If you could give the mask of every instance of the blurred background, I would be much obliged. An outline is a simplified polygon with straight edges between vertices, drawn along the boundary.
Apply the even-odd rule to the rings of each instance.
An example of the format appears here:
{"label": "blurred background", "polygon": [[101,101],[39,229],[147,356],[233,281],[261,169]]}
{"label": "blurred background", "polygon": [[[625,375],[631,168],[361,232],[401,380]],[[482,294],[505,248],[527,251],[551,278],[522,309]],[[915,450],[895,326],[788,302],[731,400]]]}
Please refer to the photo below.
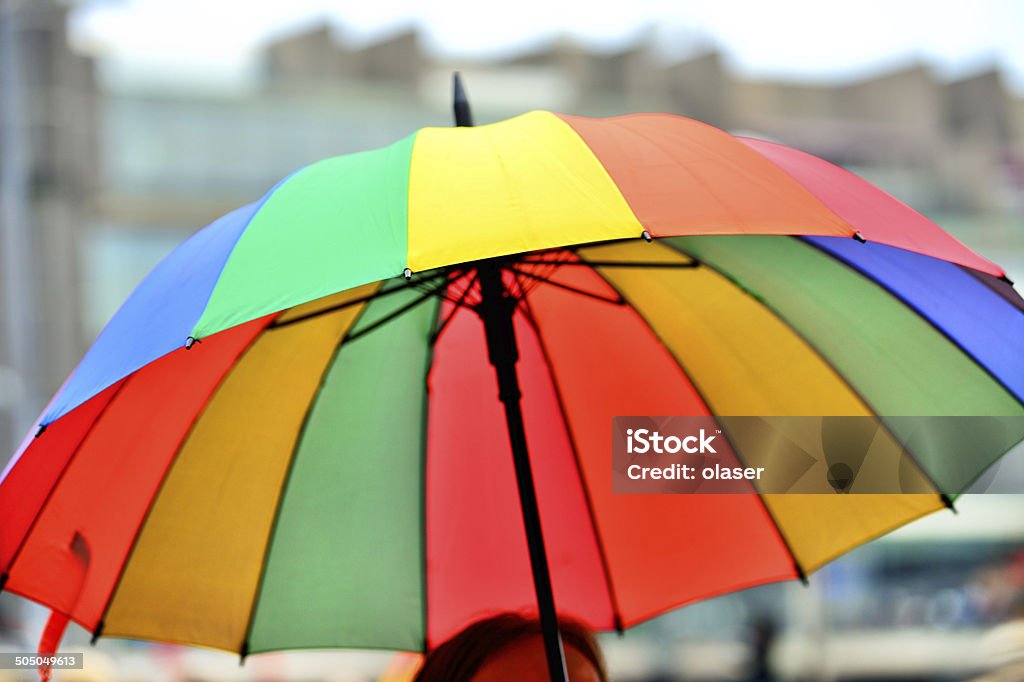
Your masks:
{"label": "blurred background", "polygon": [[[672,3],[632,0],[617,7],[555,2],[421,4],[391,0],[366,5],[310,0],[281,3],[234,0],[0,0],[0,464],[15,450],[26,429],[121,302],[156,262],[191,233],[234,207],[255,200],[285,174],[321,158],[385,145],[425,125],[450,125],[450,73],[463,71],[477,121],[484,124],[538,108],[598,116],[663,110],[699,119],[727,130],[783,142],[849,168],[907,202],[1024,282],[1024,4],[1014,2],[861,2],[845,7],[810,1]],[[684,608],[603,642],[616,680],[1024,680],[1024,449],[1019,448],[958,504],[960,514],[936,514],[848,555],[811,577],[809,585],[769,585]],[[89,648],[87,634],[77,629],[65,638],[65,649],[86,651],[86,670],[57,674],[63,680],[376,680],[389,665],[390,654],[335,652],[267,654],[250,658],[243,667],[228,653],[110,640]],[[0,650],[33,650],[47,614],[17,598],[0,594]],[[0,670],[0,681],[29,678]]]}

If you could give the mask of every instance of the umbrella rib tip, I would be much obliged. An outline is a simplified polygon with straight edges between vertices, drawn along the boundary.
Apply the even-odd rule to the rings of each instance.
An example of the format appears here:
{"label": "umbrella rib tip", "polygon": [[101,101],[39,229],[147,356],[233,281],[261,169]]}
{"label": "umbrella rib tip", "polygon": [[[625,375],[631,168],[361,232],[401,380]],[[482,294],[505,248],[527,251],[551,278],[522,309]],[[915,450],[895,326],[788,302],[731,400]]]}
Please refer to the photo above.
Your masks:
{"label": "umbrella rib tip", "polygon": [[45,432],[47,428],[47,424],[40,424],[34,436],[34,438],[38,438]]}
{"label": "umbrella rib tip", "polygon": [[643,230],[641,236],[644,240],[645,242],[650,243],[654,240],[651,234],[647,230]]}
{"label": "umbrella rib tip", "polygon": [[103,620],[100,620],[95,629],[92,633],[90,639],[90,645],[95,646],[102,634],[105,624]]}
{"label": "umbrella rib tip", "polygon": [[860,243],[866,243],[867,241],[859,231],[855,231],[851,238]]}

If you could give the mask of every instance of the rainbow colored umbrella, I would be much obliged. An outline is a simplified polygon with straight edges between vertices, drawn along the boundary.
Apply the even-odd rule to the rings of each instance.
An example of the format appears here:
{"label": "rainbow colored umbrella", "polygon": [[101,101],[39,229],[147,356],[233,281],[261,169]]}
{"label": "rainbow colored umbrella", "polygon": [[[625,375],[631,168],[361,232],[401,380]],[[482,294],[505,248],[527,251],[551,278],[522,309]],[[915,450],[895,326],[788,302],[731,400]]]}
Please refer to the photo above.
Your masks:
{"label": "rainbow colored umbrella", "polygon": [[620,415],[1024,415],[1024,304],[1001,270],[898,201],[843,169],[789,147],[730,134],[684,117],[645,114],[598,120],[537,111],[485,127],[426,128],[384,149],[327,159],[292,174],[263,197],[202,229],[159,264],[119,310],[39,420],[0,480],[0,568],[5,589],[46,605],[97,634],[215,647],[244,654],[325,646],[426,650],[486,613],[537,608],[574,616],[597,628],[624,628],[685,603],[750,586],[805,576],[850,549],[944,505],[993,460],[968,454],[920,473],[934,492],[910,495],[612,495],[611,418]]}

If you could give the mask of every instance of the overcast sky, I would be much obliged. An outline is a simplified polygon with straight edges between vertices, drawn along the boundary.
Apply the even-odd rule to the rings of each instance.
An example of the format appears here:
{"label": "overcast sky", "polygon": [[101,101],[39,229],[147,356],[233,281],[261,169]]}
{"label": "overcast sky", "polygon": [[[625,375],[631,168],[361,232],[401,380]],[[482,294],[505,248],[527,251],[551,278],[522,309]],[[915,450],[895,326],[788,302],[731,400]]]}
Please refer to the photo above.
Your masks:
{"label": "overcast sky", "polygon": [[825,0],[678,0],[518,0],[503,2],[488,0],[343,0],[86,0],[72,18],[72,34],[77,43],[129,66],[217,78],[243,73],[261,42],[327,17],[340,28],[340,34],[363,42],[411,25],[420,26],[431,52],[454,57],[499,56],[564,33],[600,49],[623,45],[650,25],[656,25],[659,45],[679,51],[700,43],[720,46],[735,69],[749,75],[819,79],[852,77],[918,59],[934,66],[943,75],[960,75],[996,63],[1003,65],[1015,90],[1024,91],[1024,2],[1017,0],[859,0],[850,3]]}

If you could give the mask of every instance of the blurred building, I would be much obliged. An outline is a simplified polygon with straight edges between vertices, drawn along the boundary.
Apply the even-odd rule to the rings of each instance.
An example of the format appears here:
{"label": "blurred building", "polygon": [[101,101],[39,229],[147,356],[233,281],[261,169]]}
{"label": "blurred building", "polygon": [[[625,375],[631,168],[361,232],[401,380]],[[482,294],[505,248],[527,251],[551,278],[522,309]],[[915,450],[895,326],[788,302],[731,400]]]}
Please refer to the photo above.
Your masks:
{"label": "blurred building", "polygon": [[266,47],[265,56],[267,84],[272,88],[320,86],[324,83],[354,80],[375,83],[395,83],[414,88],[419,80],[426,62],[417,32],[403,32],[363,47],[353,47],[337,40],[329,24],[324,24],[312,30],[279,40]]}
{"label": "blurred building", "polygon": [[62,4],[41,0],[17,3],[4,0],[0,5],[0,201],[2,258],[0,262],[0,439],[5,450],[41,409],[44,398],[58,387],[83,350],[79,268],[81,240],[92,221],[92,200],[100,183],[97,100],[92,58],[74,53],[68,46],[66,30],[67,8]]}

